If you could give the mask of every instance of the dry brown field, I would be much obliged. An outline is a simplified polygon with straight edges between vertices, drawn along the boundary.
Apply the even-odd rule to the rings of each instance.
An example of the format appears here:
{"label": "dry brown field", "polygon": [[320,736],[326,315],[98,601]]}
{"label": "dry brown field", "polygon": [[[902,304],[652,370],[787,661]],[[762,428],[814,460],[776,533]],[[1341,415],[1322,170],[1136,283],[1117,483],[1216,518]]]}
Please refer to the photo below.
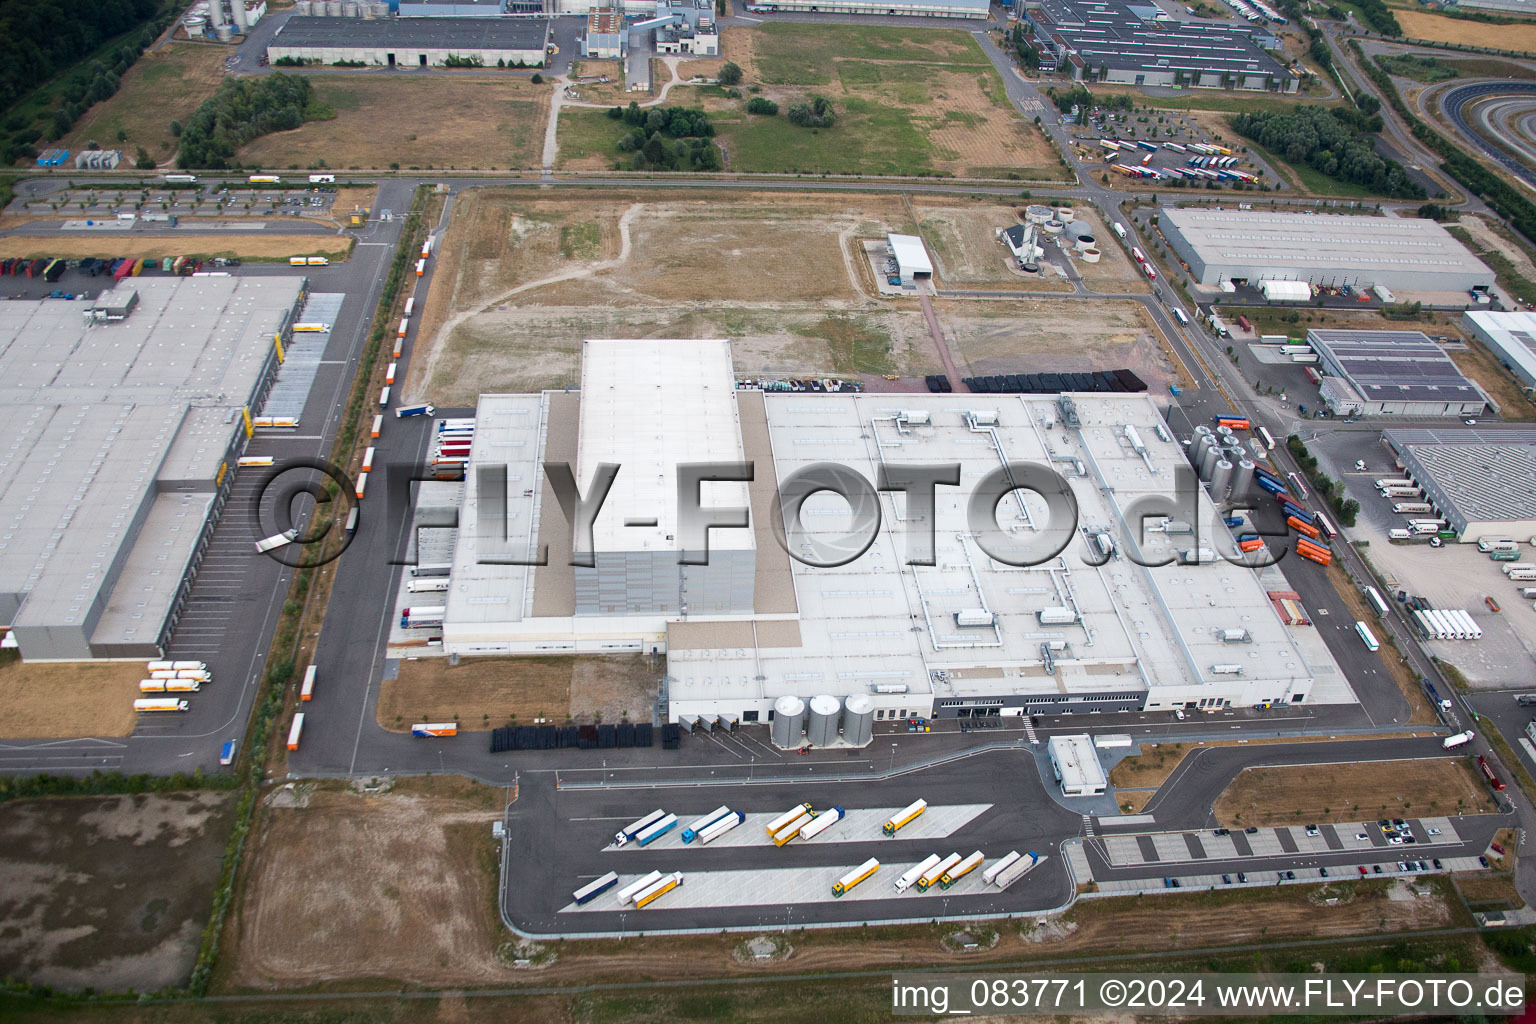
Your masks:
{"label": "dry brown field", "polygon": [[315,101],[337,111],[334,119],[310,122],[295,130],[263,136],[239,150],[240,161],[267,167],[385,168],[389,166],[470,169],[530,169],[540,165],[551,84],[535,85],[523,77],[441,75],[408,79],[387,77],[382,71],[378,76],[315,76],[313,80]]}
{"label": "dry brown field", "polygon": [[137,719],[131,703],[140,696],[137,683],[146,675],[143,662],[25,663],[10,659],[0,669],[0,734],[11,739],[90,737],[117,737],[132,734]]}
{"label": "dry brown field", "polygon": [[[103,102],[93,105],[62,140],[53,144],[76,152],[86,148],[87,141],[95,141],[103,149],[122,148],[125,159],[131,164],[138,146],[144,147],[153,159],[165,166],[174,159],[176,141],[169,128],[172,120],[186,121],[201,102],[213,94],[226,75],[222,65],[229,52],[225,47],[210,44],[174,43],[163,49],[146,51],[123,76],[119,91]],[[119,131],[126,135],[126,140],[118,140]]]}
{"label": "dry brown field", "polygon": [[1398,10],[1393,11],[1407,38],[1529,53],[1536,52],[1536,23],[1495,24],[1445,17],[1423,11]]}
{"label": "dry brown field", "polygon": [[1236,827],[1358,821],[1367,819],[1495,812],[1485,786],[1468,767],[1465,757],[1397,761],[1253,768],[1243,771],[1214,803],[1214,816],[1222,824]]}
{"label": "dry brown field", "polygon": [[610,657],[472,658],[452,667],[446,658],[426,658],[402,661],[397,678],[382,681],[376,714],[380,726],[393,731],[408,731],[413,723],[423,721],[458,721],[462,730],[483,730],[511,724],[531,724],[536,717],[563,723],[568,717],[576,723],[615,722],[640,715],[646,721],[659,688],[660,674],[647,658],[636,656]]}
{"label": "dry brown field", "polygon": [[188,255],[203,258],[219,256],[282,261],[293,255],[324,255],[331,259],[342,259],[350,254],[355,239],[330,234],[270,235],[265,232],[244,232],[225,235],[189,233],[175,237],[134,235],[131,240],[119,237],[65,235],[33,236],[10,235],[0,236],[0,257],[47,257],[76,258],[94,256],[132,246],[132,255],[144,258]]}

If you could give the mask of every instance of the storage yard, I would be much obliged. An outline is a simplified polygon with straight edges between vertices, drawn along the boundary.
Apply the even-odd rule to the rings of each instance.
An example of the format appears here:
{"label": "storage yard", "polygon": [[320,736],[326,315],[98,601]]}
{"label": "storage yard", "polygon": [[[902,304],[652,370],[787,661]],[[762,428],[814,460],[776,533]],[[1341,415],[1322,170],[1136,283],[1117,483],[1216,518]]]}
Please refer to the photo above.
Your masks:
{"label": "storage yard", "polygon": [[233,816],[234,796],[220,791],[155,795],[96,796],[48,800],[17,800],[0,804],[0,917],[7,925],[0,933],[0,975],[70,990],[153,991],[185,985],[195,961]]}

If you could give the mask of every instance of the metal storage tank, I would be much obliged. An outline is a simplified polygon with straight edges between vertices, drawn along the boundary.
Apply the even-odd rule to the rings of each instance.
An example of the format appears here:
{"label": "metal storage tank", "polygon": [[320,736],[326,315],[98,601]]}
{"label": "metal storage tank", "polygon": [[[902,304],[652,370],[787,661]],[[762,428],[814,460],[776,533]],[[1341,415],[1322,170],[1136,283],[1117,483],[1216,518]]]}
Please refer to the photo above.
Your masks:
{"label": "metal storage tank", "polygon": [[181,20],[189,34],[195,35],[203,32],[207,22],[207,18],[197,15],[188,15]]}
{"label": "metal storage tank", "polygon": [[228,41],[232,40],[234,33],[234,25],[224,24],[215,27],[215,37],[220,41]]}
{"label": "metal storage tank", "polygon": [[1238,498],[1248,493],[1252,488],[1255,468],[1255,464],[1251,460],[1243,459],[1238,462],[1231,483],[1231,493],[1234,498]]}
{"label": "metal storage tank", "polygon": [[1191,456],[1191,463],[1197,467],[1203,463],[1206,453],[1216,447],[1214,438],[1208,434],[1198,434],[1195,440],[1195,447]]}
{"label": "metal storage tank", "polygon": [[1101,251],[1093,247],[1088,247],[1081,250],[1080,255],[1084,262],[1092,264],[1100,261],[1101,257]]}
{"label": "metal storage tank", "polygon": [[1095,248],[1095,238],[1091,235],[1080,235],[1076,237],[1075,246],[1080,253],[1090,249]]}
{"label": "metal storage tank", "polygon": [[787,748],[799,746],[805,722],[805,702],[798,697],[786,694],[775,701],[771,737],[776,746]]}
{"label": "metal storage tank", "polygon": [[1216,464],[1222,460],[1219,449],[1212,446],[1203,453],[1199,467],[1199,476],[1202,482],[1209,482],[1212,478]]}
{"label": "metal storage tank", "polygon": [[358,16],[359,12],[356,0],[342,0],[342,15],[345,17],[354,18]]}
{"label": "metal storage tank", "polygon": [[814,746],[828,747],[836,744],[841,714],[841,703],[838,698],[828,695],[818,695],[811,698],[806,726],[807,741]]}
{"label": "metal storage tank", "polygon": [[1232,479],[1233,469],[1233,463],[1224,458],[1215,463],[1210,484],[1210,491],[1213,499],[1220,500],[1224,497]]}
{"label": "metal storage tank", "polygon": [[1024,273],[1031,274],[1038,274],[1039,269],[1038,265],[1032,262],[1021,264],[1021,269]]}
{"label": "metal storage tank", "polygon": [[337,17],[341,16],[342,10],[342,5],[341,0],[327,0],[326,5],[326,15],[332,17]]}
{"label": "metal storage tank", "polygon": [[1048,235],[1058,235],[1062,232],[1064,226],[1060,223],[1055,221],[1051,221],[1040,225],[1041,230]]}
{"label": "metal storage tank", "polygon": [[1025,212],[1025,219],[1027,223],[1042,225],[1053,219],[1053,213],[1050,207],[1042,205],[1029,205]]}
{"label": "metal storage tank", "polygon": [[874,703],[868,696],[861,694],[853,694],[846,699],[843,715],[843,737],[846,742],[858,748],[871,743],[874,717]]}
{"label": "metal storage tank", "polygon": [[1060,207],[1053,210],[1055,217],[1064,224],[1072,221],[1074,216],[1072,208],[1068,207]]}

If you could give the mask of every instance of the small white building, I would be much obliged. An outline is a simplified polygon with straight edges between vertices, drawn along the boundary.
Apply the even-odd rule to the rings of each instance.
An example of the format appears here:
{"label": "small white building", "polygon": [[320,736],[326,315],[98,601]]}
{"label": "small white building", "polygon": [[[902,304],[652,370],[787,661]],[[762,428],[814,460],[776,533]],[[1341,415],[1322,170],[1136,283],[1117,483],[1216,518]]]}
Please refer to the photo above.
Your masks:
{"label": "small white building", "polygon": [[913,286],[918,279],[931,279],[933,272],[933,265],[921,238],[917,236],[893,233],[888,235],[888,243],[899,268],[901,282],[903,286]]}
{"label": "small white building", "polygon": [[1101,764],[1092,738],[1087,734],[1053,736],[1048,743],[1048,755],[1056,778],[1064,796],[1074,797],[1102,795],[1107,789],[1107,776]]}

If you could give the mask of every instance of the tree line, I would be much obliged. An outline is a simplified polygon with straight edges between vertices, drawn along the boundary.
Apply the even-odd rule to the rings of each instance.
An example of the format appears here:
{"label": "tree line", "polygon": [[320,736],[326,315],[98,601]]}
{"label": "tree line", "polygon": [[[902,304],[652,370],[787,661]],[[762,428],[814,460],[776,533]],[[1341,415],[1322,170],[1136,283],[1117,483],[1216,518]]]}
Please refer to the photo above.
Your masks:
{"label": "tree line", "polygon": [[91,55],[113,38],[151,21],[159,11],[157,0],[6,0],[0,7],[0,109],[10,109],[26,94],[49,80],[60,70]]}
{"label": "tree line", "polygon": [[1411,179],[1402,165],[1377,155],[1367,132],[1381,128],[1379,115],[1345,108],[1334,109],[1303,105],[1284,112],[1252,111],[1234,115],[1229,121],[1236,131],[1293,164],[1304,164],[1335,180],[1368,188],[1375,194],[1396,198],[1426,198],[1425,190]]}
{"label": "tree line", "polygon": [[227,79],[212,97],[202,103],[182,127],[177,163],[180,168],[221,169],[239,165],[234,155],[246,143],[271,132],[296,129],[307,121],[331,116],[329,111],[312,106],[312,89],[308,78],[277,73],[257,79]]}
{"label": "tree line", "polygon": [[616,145],[620,153],[632,153],[631,168],[637,170],[683,170],[712,171],[722,169],[721,150],[711,141],[716,130],[704,110],[679,107],[659,107],[642,108],[632,100],[627,107],[613,107],[607,112],[609,118],[629,125],[631,129]]}

